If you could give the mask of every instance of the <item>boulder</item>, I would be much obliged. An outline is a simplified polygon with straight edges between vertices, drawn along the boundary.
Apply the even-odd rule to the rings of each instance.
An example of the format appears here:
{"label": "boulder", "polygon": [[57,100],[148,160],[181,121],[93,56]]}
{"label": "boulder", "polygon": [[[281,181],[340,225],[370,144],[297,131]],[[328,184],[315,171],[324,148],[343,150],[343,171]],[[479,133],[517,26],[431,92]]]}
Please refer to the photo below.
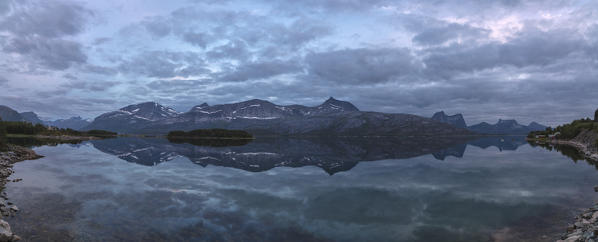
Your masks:
{"label": "boulder", "polygon": [[20,240],[20,237],[17,236],[12,233],[10,226],[6,221],[2,220],[0,220],[0,242],[7,242],[16,241]]}

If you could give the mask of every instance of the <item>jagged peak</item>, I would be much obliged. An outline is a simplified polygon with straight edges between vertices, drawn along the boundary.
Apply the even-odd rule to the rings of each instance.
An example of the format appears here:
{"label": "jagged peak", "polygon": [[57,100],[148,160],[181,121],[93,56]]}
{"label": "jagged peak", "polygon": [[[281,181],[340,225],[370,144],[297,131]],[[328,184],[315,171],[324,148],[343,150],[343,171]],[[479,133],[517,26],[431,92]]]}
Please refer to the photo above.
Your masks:
{"label": "jagged peak", "polygon": [[347,101],[339,100],[332,97],[329,97],[325,102],[320,105],[321,106],[329,105],[333,105],[337,106],[342,105],[344,109],[347,109],[344,111],[358,111],[360,110],[351,103]]}
{"label": "jagged peak", "polygon": [[325,99],[324,104],[329,103],[336,103],[341,102],[345,102],[347,101],[343,101],[333,98],[335,97],[330,96],[332,97],[329,97],[326,101]]}

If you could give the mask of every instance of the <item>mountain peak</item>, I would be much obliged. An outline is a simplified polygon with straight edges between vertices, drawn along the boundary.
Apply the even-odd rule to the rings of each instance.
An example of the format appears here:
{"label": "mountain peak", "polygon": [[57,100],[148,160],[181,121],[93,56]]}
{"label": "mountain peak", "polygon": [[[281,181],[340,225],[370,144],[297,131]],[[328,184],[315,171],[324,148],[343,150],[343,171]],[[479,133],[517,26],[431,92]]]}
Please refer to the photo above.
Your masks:
{"label": "mountain peak", "polygon": [[26,121],[35,124],[42,124],[44,123],[39,117],[36,113],[30,111],[28,112],[23,112],[19,114],[23,117],[23,119]]}
{"label": "mountain peak", "polygon": [[135,104],[124,107],[119,110],[130,114],[135,117],[150,120],[155,120],[172,117],[173,117],[179,114],[171,108],[166,107],[156,102],[145,102],[143,103]]}
{"label": "mountain peak", "polygon": [[351,103],[346,101],[344,101],[338,100],[332,97],[329,97],[326,101],[317,107],[318,109],[323,110],[321,109],[326,109],[330,111],[336,111],[345,112],[358,111],[360,110]]}
{"label": "mountain peak", "polygon": [[464,119],[462,114],[447,115],[444,111],[439,111],[434,114],[431,119],[435,120],[440,122],[449,124],[459,128],[466,128],[467,126]]}
{"label": "mountain peak", "polygon": [[512,119],[508,119],[502,120],[504,119],[499,119],[498,123],[496,124],[511,124],[518,125],[518,122],[516,120]]}

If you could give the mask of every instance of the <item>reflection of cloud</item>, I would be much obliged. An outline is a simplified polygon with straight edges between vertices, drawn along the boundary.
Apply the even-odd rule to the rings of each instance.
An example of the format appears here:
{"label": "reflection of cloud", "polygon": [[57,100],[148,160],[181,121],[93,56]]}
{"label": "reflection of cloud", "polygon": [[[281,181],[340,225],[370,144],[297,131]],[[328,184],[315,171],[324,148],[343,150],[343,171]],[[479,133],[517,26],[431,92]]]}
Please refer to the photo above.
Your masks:
{"label": "reflection of cloud", "polygon": [[200,167],[181,157],[155,166],[141,166],[124,161],[96,150],[89,144],[76,147],[63,145],[36,149],[46,158],[15,164],[16,174],[24,182],[8,184],[8,192],[12,199],[25,213],[19,214],[12,224],[24,238],[35,233],[59,240],[67,232],[81,238],[131,238],[181,240],[192,238],[215,240],[298,240],[309,241],[322,239],[386,241],[390,240],[429,241],[438,238],[461,240],[485,238],[499,229],[507,229],[517,236],[524,234],[561,233],[555,224],[554,216],[566,216],[572,207],[580,206],[597,196],[586,192],[598,179],[571,179],[571,177],[595,177],[593,167],[576,165],[558,154],[524,146],[512,152],[500,152],[490,149],[468,147],[466,155],[460,159],[449,157],[443,162],[437,161],[430,155],[400,160],[389,160],[361,163],[349,171],[333,176],[324,174],[313,167],[295,168],[278,168],[268,172],[256,173],[216,166]]}

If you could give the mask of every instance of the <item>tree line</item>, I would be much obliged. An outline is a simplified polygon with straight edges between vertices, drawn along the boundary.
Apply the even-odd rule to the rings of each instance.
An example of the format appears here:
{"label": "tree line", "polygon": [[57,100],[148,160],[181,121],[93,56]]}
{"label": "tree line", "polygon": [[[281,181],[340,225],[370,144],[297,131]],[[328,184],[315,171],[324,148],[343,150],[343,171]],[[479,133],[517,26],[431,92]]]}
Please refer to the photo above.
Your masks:
{"label": "tree line", "polygon": [[102,130],[79,131],[68,128],[61,128],[51,127],[40,124],[33,124],[28,122],[12,121],[2,121],[0,117],[0,145],[6,147],[6,135],[33,135],[56,136],[84,136],[105,137],[109,137],[116,136],[118,133]]}
{"label": "tree line", "polygon": [[556,135],[558,139],[572,139],[576,137],[580,133],[585,130],[589,130],[598,133],[598,121],[593,120],[589,118],[574,120],[573,122],[566,124],[560,125],[555,128],[548,127],[543,131],[538,131],[530,132],[528,136],[529,138],[533,138],[537,135],[541,135],[545,136],[550,135]]}

